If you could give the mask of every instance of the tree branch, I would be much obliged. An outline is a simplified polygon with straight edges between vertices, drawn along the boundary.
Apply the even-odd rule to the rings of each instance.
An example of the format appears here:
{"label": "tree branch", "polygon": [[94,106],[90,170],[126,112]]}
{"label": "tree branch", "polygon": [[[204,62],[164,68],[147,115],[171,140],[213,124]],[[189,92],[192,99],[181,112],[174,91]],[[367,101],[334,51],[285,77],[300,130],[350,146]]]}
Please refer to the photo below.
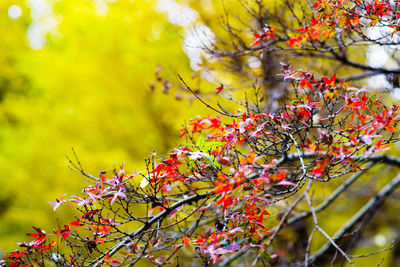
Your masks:
{"label": "tree branch", "polygon": [[[400,185],[400,173],[389,183],[374,197],[355,214],[333,237],[334,240],[339,240],[359,222],[361,221],[363,217],[369,213],[375,213],[378,209],[395,189]],[[310,262],[315,262],[319,260],[333,245],[329,242],[328,242],[310,258]]]}
{"label": "tree branch", "polygon": [[[203,193],[186,198],[176,203],[169,208],[163,211],[155,216],[140,228],[133,233],[128,237],[123,240],[111,249],[109,250],[109,254],[108,254],[110,257],[116,253],[125,246],[135,237],[149,229],[152,225],[153,224],[159,221],[161,221],[173,211],[177,208],[187,203],[188,203],[202,199],[213,195],[213,193]],[[92,266],[100,266],[103,262],[103,258],[107,255],[105,254],[96,259],[95,261],[96,263]]]}
{"label": "tree branch", "polygon": [[[375,163],[373,162],[369,162],[366,167],[362,170],[354,174],[347,180],[338,187],[324,202],[317,206],[314,210],[317,214],[320,210],[321,211],[327,207],[329,205],[342,193],[360,177],[364,172],[366,170],[372,167]],[[299,214],[289,219],[287,223],[290,225],[302,219],[309,217],[312,213],[311,211],[307,211]],[[274,228],[270,230],[275,232]]]}
{"label": "tree branch", "polygon": [[179,74],[177,74],[177,75],[186,88],[188,90],[201,102],[208,108],[209,108],[214,111],[222,115],[230,117],[240,117],[243,115],[236,115],[224,112],[217,109],[213,107],[207,103],[196,94],[187,84]]}

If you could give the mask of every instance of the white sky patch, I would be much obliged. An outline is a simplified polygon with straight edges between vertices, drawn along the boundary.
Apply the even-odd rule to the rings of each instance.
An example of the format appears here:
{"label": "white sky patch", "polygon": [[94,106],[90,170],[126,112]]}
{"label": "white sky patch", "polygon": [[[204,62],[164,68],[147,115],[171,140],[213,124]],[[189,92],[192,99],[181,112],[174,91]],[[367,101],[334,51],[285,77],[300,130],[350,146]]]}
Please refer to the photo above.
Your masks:
{"label": "white sky patch", "polygon": [[389,55],[384,48],[378,45],[373,45],[368,48],[367,55],[367,59],[368,65],[372,67],[377,68],[384,66],[389,60]]}
{"label": "white sky patch", "polygon": [[37,22],[32,22],[28,28],[27,31],[27,35],[29,42],[30,47],[36,50],[40,49],[44,46],[45,42],[45,40],[43,36],[42,35],[42,30],[40,24]]}
{"label": "white sky patch", "polygon": [[400,88],[393,88],[390,93],[393,99],[394,98],[396,100],[400,100]]}
{"label": "white sky patch", "polygon": [[56,34],[57,32],[58,24],[61,22],[62,18],[61,16],[56,16],[53,11],[51,3],[47,0],[28,0],[28,5],[31,10],[31,16],[33,21],[27,30],[27,36],[30,47],[37,50],[44,47],[46,43],[46,34]]}
{"label": "white sky patch", "polygon": [[107,2],[108,1],[102,0],[95,0],[94,5],[95,9],[97,14],[101,16],[106,16],[108,12],[109,8]]}
{"label": "white sky patch", "polygon": [[157,5],[157,9],[162,12],[166,12],[168,15],[168,19],[172,24],[181,26],[185,28],[185,38],[183,46],[183,49],[189,58],[191,63],[190,64],[192,69],[197,71],[200,70],[200,65],[203,61],[204,51],[201,49],[212,44],[215,40],[215,36],[209,28],[203,24],[196,22],[199,16],[197,12],[187,6],[181,5],[173,0],[158,0]]}
{"label": "white sky patch", "polygon": [[[396,49],[396,46],[387,46],[385,47],[377,45],[373,45],[368,48],[366,56],[368,65],[375,68],[394,68],[398,67],[397,63],[391,59],[390,54],[392,49]],[[400,88],[393,88],[393,85],[390,83],[385,75],[375,75],[377,76],[370,77],[368,81],[370,87],[374,89],[379,90],[389,89],[391,97],[396,100],[400,100]],[[379,39],[386,35],[393,33],[393,29],[386,27],[375,27],[368,32],[368,36],[373,39]],[[392,39],[380,40],[383,42],[387,41],[398,42],[399,40],[398,35],[394,35]]]}
{"label": "white sky patch", "polygon": [[379,235],[375,235],[374,238],[374,243],[378,246],[383,246],[387,244],[387,240],[385,236],[381,234],[377,234]]}
{"label": "white sky patch", "polygon": [[262,67],[261,66],[261,62],[257,57],[253,56],[251,57],[249,57],[248,62],[248,66],[253,69],[256,68]]}
{"label": "white sky patch", "polygon": [[[389,62],[390,58],[389,54],[384,47],[377,45],[373,45],[368,48],[366,55],[368,65],[375,68],[379,68],[385,66]],[[379,75],[370,77],[368,81],[369,87],[376,89],[380,89],[391,88],[391,86],[387,80],[385,75]],[[368,36],[373,39],[377,39],[382,37],[386,33],[385,30],[379,27],[375,27],[368,32]]]}
{"label": "white sky patch", "polygon": [[392,87],[391,85],[386,78],[386,76],[384,75],[378,75],[370,77],[368,82],[369,86],[375,89],[381,90],[385,89],[389,89]]}
{"label": "white sky patch", "polygon": [[192,9],[186,6],[181,5],[177,3],[173,0],[158,0],[157,5],[157,9],[159,9],[159,11],[166,12],[168,15],[168,19],[172,24],[181,26],[185,27],[189,27],[193,25],[194,23],[198,18],[198,13]]}
{"label": "white sky patch", "polygon": [[33,20],[39,20],[43,18],[44,17],[51,16],[53,12],[51,4],[48,1],[44,0],[28,0],[28,5],[31,9],[31,16]]}
{"label": "white sky patch", "polygon": [[211,45],[214,41],[214,35],[210,29],[206,26],[202,24],[188,29],[186,31],[183,47],[184,52],[187,54],[191,61],[191,68],[197,71],[201,69],[200,65],[203,63],[202,56],[204,54],[203,47]]}
{"label": "white sky patch", "polygon": [[8,14],[11,19],[18,19],[22,14],[22,10],[20,6],[16,5],[11,5],[13,6],[10,6],[8,10]]}

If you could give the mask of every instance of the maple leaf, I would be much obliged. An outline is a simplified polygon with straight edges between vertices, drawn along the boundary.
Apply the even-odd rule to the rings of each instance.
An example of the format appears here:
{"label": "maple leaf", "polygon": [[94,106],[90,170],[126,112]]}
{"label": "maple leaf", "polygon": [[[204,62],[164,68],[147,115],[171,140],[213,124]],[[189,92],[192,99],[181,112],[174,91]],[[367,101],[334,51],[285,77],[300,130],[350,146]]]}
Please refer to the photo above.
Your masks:
{"label": "maple leaf", "polygon": [[118,197],[127,198],[126,194],[123,191],[122,193],[122,189],[121,187],[118,191],[114,192],[114,195],[110,201],[110,204],[114,204],[113,203]]}
{"label": "maple leaf", "polygon": [[226,166],[230,166],[232,163],[230,159],[231,158],[224,156],[226,157],[220,157],[216,158],[216,161],[221,164]]}
{"label": "maple leaf", "polygon": [[83,222],[82,224],[78,219],[77,221],[73,221],[69,223],[69,225],[76,226],[83,226]]}
{"label": "maple leaf", "polygon": [[284,170],[282,171],[278,174],[274,174],[269,178],[271,183],[277,183],[285,179],[286,175],[287,172]]}
{"label": "maple leaf", "polygon": [[312,16],[312,19],[311,17],[310,21],[312,24],[312,26],[314,26],[320,23],[319,22],[319,21],[314,18],[316,17]]}
{"label": "maple leaf", "polygon": [[190,241],[192,241],[190,239],[184,236],[182,239],[183,239],[184,246],[186,247],[190,245]]}
{"label": "maple leaf", "polygon": [[256,155],[254,151],[253,151],[249,153],[247,157],[242,157],[244,156],[239,155],[239,159],[241,164],[253,164],[256,160]]}
{"label": "maple leaf", "polygon": [[41,238],[42,238],[46,236],[46,232],[40,228],[32,226],[34,227],[31,228],[34,228],[37,233],[29,233],[28,235],[38,239]]}
{"label": "maple leaf", "polygon": [[293,35],[293,37],[288,40],[287,43],[290,49],[291,48],[294,46],[300,47],[300,43],[303,41],[303,37],[301,36]]}
{"label": "maple leaf", "polygon": [[68,237],[70,233],[71,230],[69,225],[64,225],[64,229],[59,229],[54,233],[57,235],[62,235],[62,240],[65,241]]}
{"label": "maple leaf", "polygon": [[218,95],[224,88],[224,86],[222,83],[220,86],[216,88],[216,91]]}
{"label": "maple leaf", "polygon": [[61,200],[56,199],[56,202],[49,202],[52,206],[53,204],[53,210],[56,211],[58,207],[59,207],[63,204],[62,203],[66,201],[64,198],[64,196],[67,194],[65,194],[59,199]]}
{"label": "maple leaf", "polygon": [[326,86],[333,85],[336,80],[336,74],[334,74],[331,78],[323,77],[320,79],[324,82]]}
{"label": "maple leaf", "polygon": [[217,202],[216,204],[219,205],[223,204],[223,210],[224,210],[229,206],[233,204],[232,199],[230,194],[226,194],[220,198]]}
{"label": "maple leaf", "polygon": [[74,202],[78,203],[78,206],[87,205],[93,205],[93,204],[92,200],[88,198],[84,199],[80,198],[82,197],[76,196],[72,196],[69,200],[70,202]]}

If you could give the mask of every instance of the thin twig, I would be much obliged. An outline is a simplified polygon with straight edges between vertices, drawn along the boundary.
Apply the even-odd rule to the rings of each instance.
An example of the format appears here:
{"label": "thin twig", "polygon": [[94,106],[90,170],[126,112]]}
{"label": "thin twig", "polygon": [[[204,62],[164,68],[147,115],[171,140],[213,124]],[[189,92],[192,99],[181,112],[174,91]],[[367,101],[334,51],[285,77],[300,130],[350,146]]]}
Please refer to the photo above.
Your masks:
{"label": "thin twig", "polygon": [[213,107],[207,103],[196,94],[187,84],[179,74],[177,74],[177,75],[186,88],[188,90],[201,102],[207,107],[220,114],[225,116],[234,117],[240,117],[243,115],[236,115],[224,112],[217,109]]}
{"label": "thin twig", "polygon": [[[369,200],[367,204],[362,207],[338,232],[334,235],[333,240],[339,240],[349,231],[367,214],[372,212],[373,214],[381,206],[388,197],[400,184],[400,173],[389,183],[374,197]],[[315,262],[319,260],[332,246],[331,242],[327,242],[327,243],[311,257],[310,262]]]}
{"label": "thin twig", "polygon": [[[141,234],[151,227],[152,225],[153,224],[159,221],[164,219],[166,216],[179,207],[187,203],[188,203],[205,198],[209,197],[213,193],[203,193],[186,198],[176,203],[169,208],[160,213],[155,216],[140,228],[131,234],[119,243],[112,248],[111,248],[107,254],[111,257],[121,249],[127,245],[132,239],[133,238]],[[101,266],[103,262],[103,258],[107,255],[105,254],[97,258],[95,262],[97,262],[92,266]]]}
{"label": "thin twig", "polygon": [[[306,191],[304,194],[308,204],[312,213],[313,220],[315,225],[315,228],[320,232],[328,239],[328,243],[332,246],[334,246],[345,258],[349,263],[352,266],[354,266],[352,262],[349,258],[347,254],[342,250],[330,236],[319,226],[317,217],[310,198],[308,195],[308,192],[311,186],[312,182],[312,180],[310,180]],[[308,259],[307,258],[305,264],[307,267],[308,263]]]}

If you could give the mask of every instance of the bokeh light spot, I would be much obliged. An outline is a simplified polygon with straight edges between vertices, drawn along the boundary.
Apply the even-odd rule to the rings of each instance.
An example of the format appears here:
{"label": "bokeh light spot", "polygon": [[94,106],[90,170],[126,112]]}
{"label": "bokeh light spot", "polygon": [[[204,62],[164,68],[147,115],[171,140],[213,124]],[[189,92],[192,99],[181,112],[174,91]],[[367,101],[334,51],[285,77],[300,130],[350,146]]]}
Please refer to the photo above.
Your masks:
{"label": "bokeh light spot", "polygon": [[17,5],[13,5],[11,6],[10,6],[8,10],[8,14],[11,19],[18,19],[22,14],[22,9]]}

